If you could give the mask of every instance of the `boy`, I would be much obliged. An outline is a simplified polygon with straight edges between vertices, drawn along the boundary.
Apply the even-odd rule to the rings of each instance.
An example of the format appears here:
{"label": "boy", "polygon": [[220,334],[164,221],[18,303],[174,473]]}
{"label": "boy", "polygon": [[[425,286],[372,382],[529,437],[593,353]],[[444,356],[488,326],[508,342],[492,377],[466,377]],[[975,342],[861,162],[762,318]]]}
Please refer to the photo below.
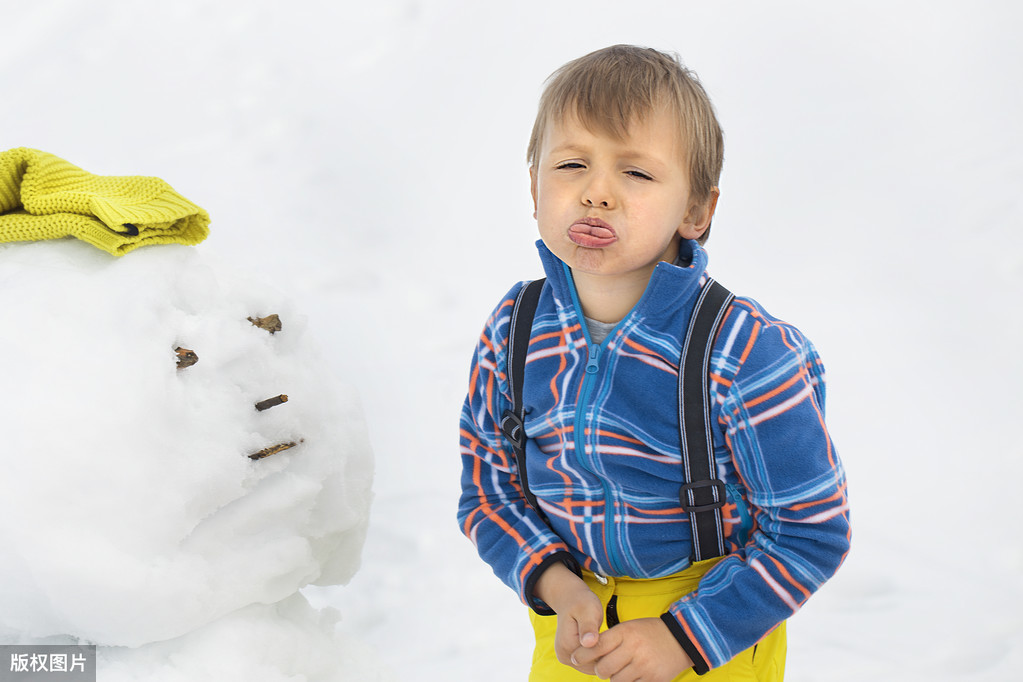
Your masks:
{"label": "boy", "polygon": [[707,282],[705,243],[716,205],[723,152],[722,134],[704,89],[676,58],[651,49],[615,45],[566,64],[551,77],[544,90],[529,146],[531,188],[541,240],[537,245],[547,275],[532,324],[522,391],[526,445],[526,479],[540,509],[527,505],[512,447],[498,425],[511,403],[507,374],[510,311],[521,285],[511,289],[490,317],[477,348],[460,424],[463,470],[459,522],[484,559],[530,608],[537,640],[530,680],[590,680],[665,682],[703,676],[718,680],[781,680],[784,664],[784,621],[842,564],[850,542],[844,472],[823,421],[824,373],[814,347],[793,327],[772,317],[750,298],[735,297],[715,336],[708,376],[715,473],[728,497],[720,513],[725,556],[695,562],[690,521],[678,498],[684,479],[679,445],[678,366],[685,332],[698,295]]}

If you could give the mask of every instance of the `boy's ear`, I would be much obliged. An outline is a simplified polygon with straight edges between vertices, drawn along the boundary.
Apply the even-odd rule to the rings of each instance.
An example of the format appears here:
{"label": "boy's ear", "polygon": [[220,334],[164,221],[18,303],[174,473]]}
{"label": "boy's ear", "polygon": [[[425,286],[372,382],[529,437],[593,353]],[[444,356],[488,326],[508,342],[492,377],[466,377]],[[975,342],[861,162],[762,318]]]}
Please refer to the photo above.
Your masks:
{"label": "boy's ear", "polygon": [[707,199],[699,204],[695,203],[690,206],[683,223],[679,229],[679,233],[683,238],[696,240],[703,235],[710,226],[720,193],[719,188],[713,187]]}
{"label": "boy's ear", "polygon": [[534,212],[533,217],[536,218],[537,206],[537,180],[535,166],[531,165],[529,168],[530,180],[530,189],[534,207]]}

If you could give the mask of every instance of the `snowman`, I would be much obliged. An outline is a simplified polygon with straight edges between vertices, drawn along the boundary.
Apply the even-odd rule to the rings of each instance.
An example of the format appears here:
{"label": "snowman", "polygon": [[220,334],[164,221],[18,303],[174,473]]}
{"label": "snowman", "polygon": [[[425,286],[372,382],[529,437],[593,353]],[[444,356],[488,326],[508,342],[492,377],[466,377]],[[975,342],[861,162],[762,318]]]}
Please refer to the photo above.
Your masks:
{"label": "snowman", "polygon": [[0,308],[3,312],[0,468],[0,644],[97,644],[99,680],[384,680],[374,656],[358,643],[337,634],[338,612],[312,608],[301,592],[302,587],[343,585],[357,572],[368,520],[373,461],[357,403],[333,376],[296,306],[272,286],[235,273],[201,255],[196,247],[173,243],[139,248],[120,258],[78,238],[0,244]]}

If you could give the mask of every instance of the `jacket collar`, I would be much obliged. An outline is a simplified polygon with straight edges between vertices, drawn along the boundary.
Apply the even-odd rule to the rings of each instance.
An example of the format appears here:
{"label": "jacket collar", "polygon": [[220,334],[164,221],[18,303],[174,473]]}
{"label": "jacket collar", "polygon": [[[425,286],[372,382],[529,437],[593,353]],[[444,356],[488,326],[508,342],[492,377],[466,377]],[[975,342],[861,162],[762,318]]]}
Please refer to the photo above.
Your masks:
{"label": "jacket collar", "polygon": [[[705,278],[708,259],[706,251],[694,240],[682,240],[679,247],[681,265],[664,262],[658,263],[642,297],[630,312],[630,316],[639,311],[646,315],[670,312],[684,305],[691,306],[690,299],[694,300]],[[559,306],[574,307],[581,321],[582,316],[570,268],[547,248],[541,239],[536,244],[547,277]]]}

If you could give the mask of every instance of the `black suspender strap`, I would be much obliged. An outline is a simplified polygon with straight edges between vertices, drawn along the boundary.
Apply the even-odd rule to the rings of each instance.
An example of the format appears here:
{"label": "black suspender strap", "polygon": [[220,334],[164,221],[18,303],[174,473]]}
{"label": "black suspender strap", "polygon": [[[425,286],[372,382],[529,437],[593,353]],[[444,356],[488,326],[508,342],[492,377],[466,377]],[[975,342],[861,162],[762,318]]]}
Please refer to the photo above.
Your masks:
{"label": "black suspender strap", "polygon": [[701,291],[691,317],[683,346],[678,385],[682,459],[685,484],[681,486],[679,497],[683,511],[688,512],[692,528],[694,562],[725,555],[721,509],[726,499],[724,482],[716,478],[716,465],[714,460],[709,387],[710,359],[716,333],[734,296],[727,289],[709,277]]}
{"label": "black suspender strap", "polygon": [[520,483],[525,498],[528,504],[546,521],[546,516],[539,507],[536,496],[529,490],[525,458],[526,435],[524,426],[523,379],[529,341],[531,334],[533,321],[539,298],[545,279],[539,279],[528,283],[521,288],[513,306],[508,337],[507,366],[507,379],[512,395],[512,407],[503,414],[500,426],[503,432],[513,445]]}

